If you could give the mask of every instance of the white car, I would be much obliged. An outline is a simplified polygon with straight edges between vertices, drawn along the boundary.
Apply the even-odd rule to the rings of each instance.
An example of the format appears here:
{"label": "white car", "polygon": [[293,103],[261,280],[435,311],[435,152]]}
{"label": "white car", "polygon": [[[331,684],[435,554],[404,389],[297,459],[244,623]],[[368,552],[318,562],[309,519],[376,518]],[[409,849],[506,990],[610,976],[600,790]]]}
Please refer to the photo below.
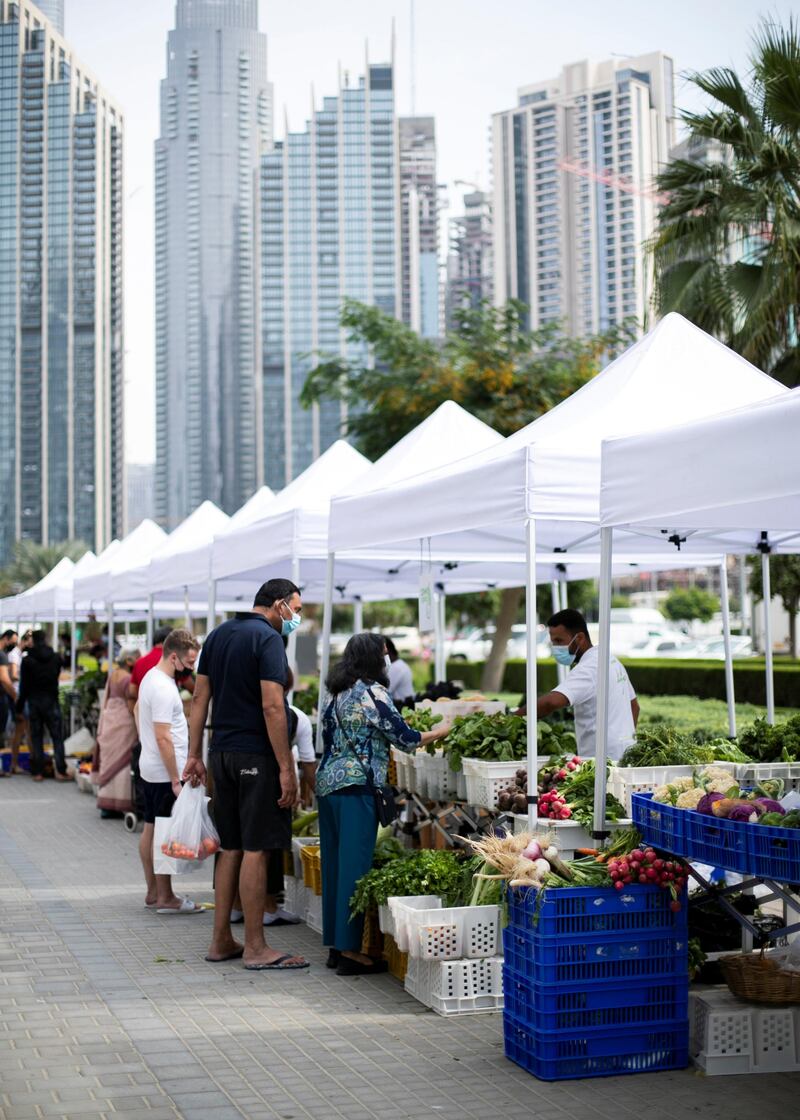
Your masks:
{"label": "white car", "polygon": [[418,657],[422,652],[423,643],[418,628],[414,627],[400,626],[379,631],[384,637],[392,640],[400,656]]}
{"label": "white car", "polygon": [[674,634],[653,636],[634,643],[629,647],[625,655],[630,658],[687,658],[696,656],[695,650],[697,643],[679,633]]}
{"label": "white car", "polygon": [[[715,659],[723,660],[725,656],[724,641],[723,637],[701,640],[695,644],[695,652],[691,655],[699,659]],[[731,637],[732,658],[743,658],[752,657],[756,655],[752,647],[752,639],[746,636],[739,635]]]}
{"label": "white car", "polygon": [[[485,661],[490,652],[494,635],[494,627],[488,627],[482,630],[476,629],[461,638],[456,638],[447,645],[447,656],[449,660],[478,661]],[[527,629],[525,624],[513,624],[506,648],[506,659],[525,659],[527,655]],[[550,656],[549,638],[546,628],[539,626],[537,634],[537,659],[542,659]]]}

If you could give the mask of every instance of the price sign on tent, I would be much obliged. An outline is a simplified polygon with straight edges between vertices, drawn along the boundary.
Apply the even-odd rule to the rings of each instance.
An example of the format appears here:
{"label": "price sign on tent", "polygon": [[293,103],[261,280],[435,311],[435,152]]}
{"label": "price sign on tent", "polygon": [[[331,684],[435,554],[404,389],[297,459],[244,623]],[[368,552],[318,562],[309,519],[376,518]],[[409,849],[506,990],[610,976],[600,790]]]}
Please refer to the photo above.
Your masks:
{"label": "price sign on tent", "polygon": [[421,633],[431,632],[435,629],[434,614],[434,608],[433,573],[430,567],[424,567],[420,573],[419,602],[419,629]]}

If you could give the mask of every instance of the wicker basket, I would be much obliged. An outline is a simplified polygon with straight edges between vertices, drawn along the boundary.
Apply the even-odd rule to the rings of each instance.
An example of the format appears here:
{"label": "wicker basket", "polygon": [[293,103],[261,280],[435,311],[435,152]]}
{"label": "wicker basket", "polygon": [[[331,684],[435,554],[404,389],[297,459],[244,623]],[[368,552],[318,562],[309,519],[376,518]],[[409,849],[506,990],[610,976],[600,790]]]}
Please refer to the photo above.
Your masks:
{"label": "wicker basket", "polygon": [[800,1003],[800,973],[781,969],[776,962],[765,956],[763,950],[758,954],[739,954],[721,958],[720,963],[729,990],[737,997],[748,1002],[776,1004]]}

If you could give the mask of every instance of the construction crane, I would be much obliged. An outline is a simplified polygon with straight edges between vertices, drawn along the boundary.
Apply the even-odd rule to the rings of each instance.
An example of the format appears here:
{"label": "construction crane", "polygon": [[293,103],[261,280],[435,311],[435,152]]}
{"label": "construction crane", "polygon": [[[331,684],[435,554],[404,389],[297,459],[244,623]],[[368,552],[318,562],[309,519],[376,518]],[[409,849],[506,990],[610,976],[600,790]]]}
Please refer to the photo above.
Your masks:
{"label": "construction crane", "polygon": [[598,168],[590,164],[564,158],[557,165],[560,170],[610,186],[622,192],[651,199],[659,204],[663,205],[669,200],[669,196],[652,188],[640,188],[633,181],[610,170]]}

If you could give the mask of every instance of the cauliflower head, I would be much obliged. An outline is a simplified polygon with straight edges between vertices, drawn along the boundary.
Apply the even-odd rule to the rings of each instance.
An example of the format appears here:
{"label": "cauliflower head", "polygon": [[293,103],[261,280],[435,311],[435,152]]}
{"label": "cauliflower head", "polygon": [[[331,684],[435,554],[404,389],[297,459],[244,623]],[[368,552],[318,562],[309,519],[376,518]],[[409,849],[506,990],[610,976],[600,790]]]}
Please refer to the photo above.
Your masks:
{"label": "cauliflower head", "polygon": [[706,792],[702,787],[693,787],[693,788],[685,790],[680,794],[676,802],[676,806],[683,809],[696,809],[699,802]]}

